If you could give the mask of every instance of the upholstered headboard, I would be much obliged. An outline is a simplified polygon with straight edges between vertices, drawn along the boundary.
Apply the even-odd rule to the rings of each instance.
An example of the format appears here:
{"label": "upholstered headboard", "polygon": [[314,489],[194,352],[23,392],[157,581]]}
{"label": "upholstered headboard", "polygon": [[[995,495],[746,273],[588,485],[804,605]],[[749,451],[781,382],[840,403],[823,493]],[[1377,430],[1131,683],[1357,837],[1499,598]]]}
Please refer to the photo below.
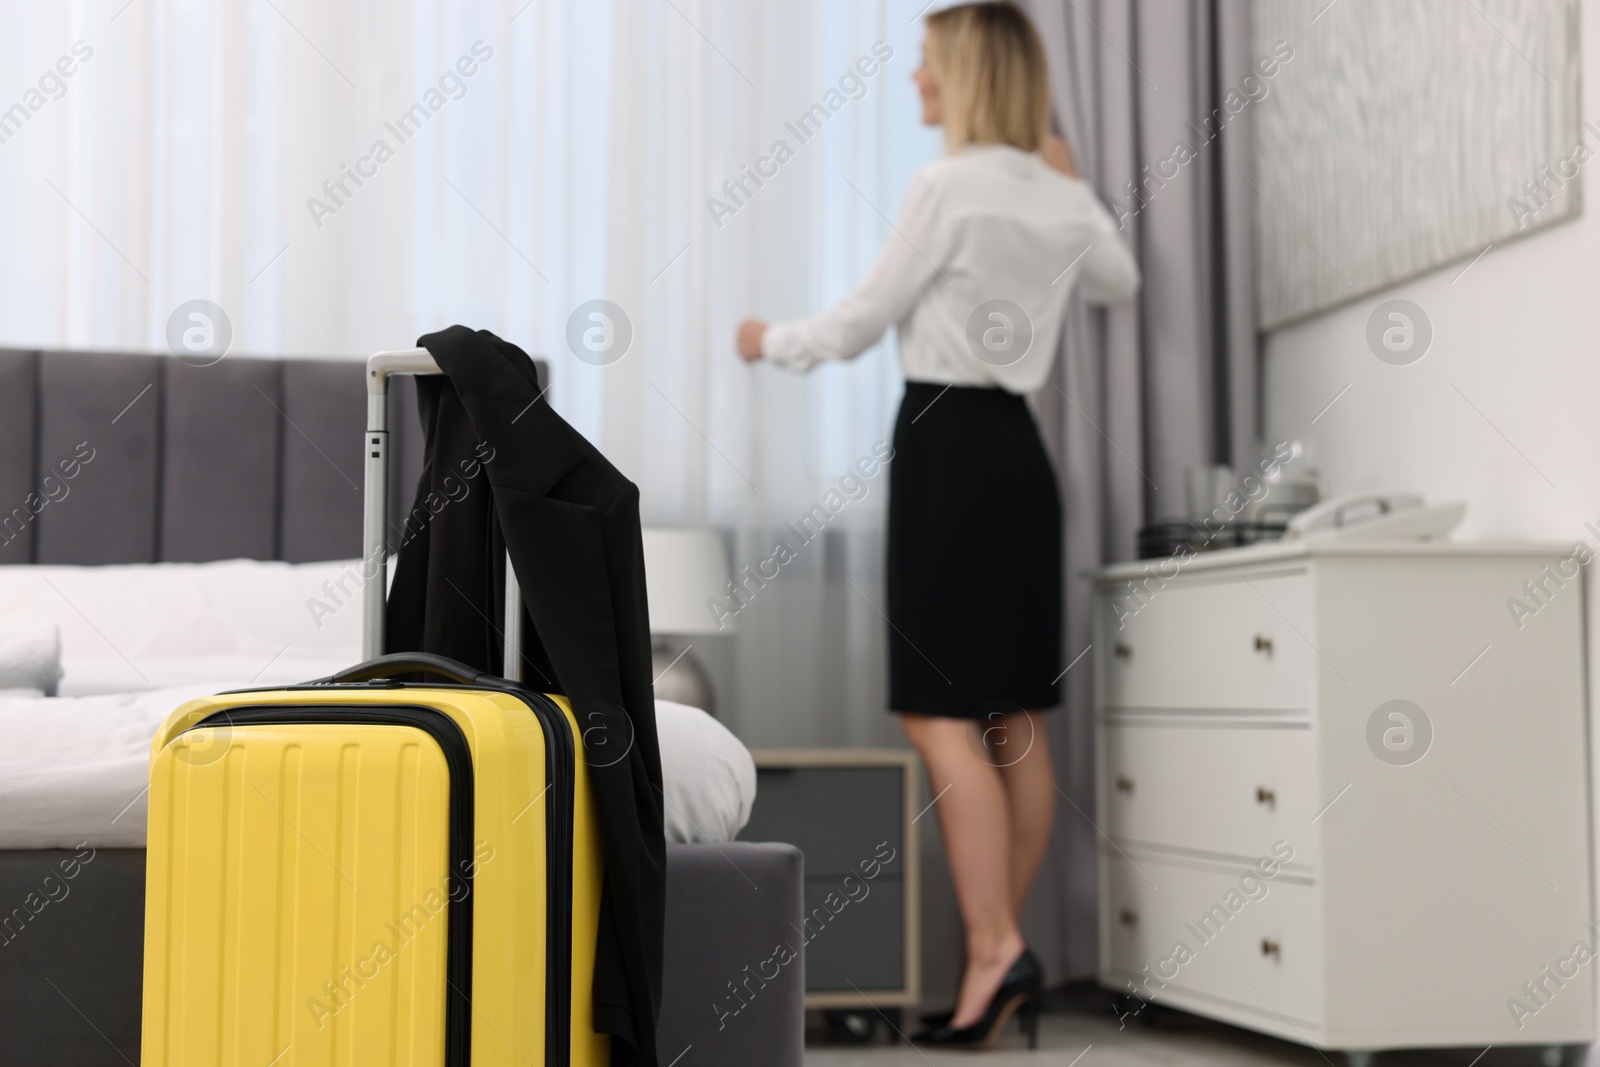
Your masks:
{"label": "upholstered headboard", "polygon": [[[364,364],[358,360],[226,358],[210,366],[195,366],[168,356],[110,353],[0,350],[0,563],[95,564],[248,558],[302,562],[360,556],[365,406]],[[390,538],[393,546],[422,467],[423,444],[413,380],[400,375],[391,387],[389,423],[391,432]],[[542,387],[548,369],[537,363]]]}

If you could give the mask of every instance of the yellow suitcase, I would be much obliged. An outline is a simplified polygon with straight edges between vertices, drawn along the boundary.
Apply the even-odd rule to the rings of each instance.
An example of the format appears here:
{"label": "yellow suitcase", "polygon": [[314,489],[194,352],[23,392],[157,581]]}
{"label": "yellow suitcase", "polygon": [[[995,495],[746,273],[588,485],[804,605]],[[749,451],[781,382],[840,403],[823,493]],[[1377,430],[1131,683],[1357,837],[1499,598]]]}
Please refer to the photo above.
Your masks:
{"label": "yellow suitcase", "polygon": [[[434,655],[381,655],[326,681],[281,689],[231,693],[188,703],[169,716],[153,742],[150,779],[142,1067],[525,1067],[530,1064],[599,1067],[609,1061],[607,1038],[593,1032],[591,994],[603,865],[578,725],[567,703]],[[369,411],[367,490],[369,590],[364,638],[369,654],[382,647],[383,547],[381,522],[388,434]],[[390,373],[428,370],[412,352],[375,358],[381,398]],[[391,680],[421,673],[445,680],[418,684]],[[508,617],[521,618],[520,597],[508,596]]]}

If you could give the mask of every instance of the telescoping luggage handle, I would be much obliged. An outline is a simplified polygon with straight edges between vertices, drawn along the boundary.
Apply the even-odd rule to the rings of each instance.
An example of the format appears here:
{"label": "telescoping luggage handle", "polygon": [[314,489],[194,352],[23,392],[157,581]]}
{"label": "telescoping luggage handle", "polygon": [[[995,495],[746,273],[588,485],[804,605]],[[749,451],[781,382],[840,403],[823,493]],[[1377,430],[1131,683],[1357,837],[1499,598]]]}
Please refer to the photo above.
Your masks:
{"label": "telescoping luggage handle", "polygon": [[[363,619],[363,661],[371,661],[383,656],[385,631],[385,608],[388,583],[386,529],[388,509],[389,436],[387,425],[387,397],[390,377],[396,374],[428,375],[442,373],[431,354],[423,348],[377,352],[367,359],[367,412],[363,531],[364,556]],[[503,666],[506,680],[522,681],[522,596],[508,552],[505,564],[505,602]]]}

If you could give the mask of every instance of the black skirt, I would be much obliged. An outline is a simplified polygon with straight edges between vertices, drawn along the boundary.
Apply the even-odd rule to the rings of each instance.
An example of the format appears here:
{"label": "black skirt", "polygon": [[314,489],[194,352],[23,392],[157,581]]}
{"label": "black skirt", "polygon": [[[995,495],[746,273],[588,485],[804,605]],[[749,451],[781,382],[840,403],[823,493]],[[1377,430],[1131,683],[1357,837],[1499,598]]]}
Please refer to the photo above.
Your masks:
{"label": "black skirt", "polygon": [[887,572],[891,710],[968,719],[1050,708],[1060,703],[1062,588],[1061,507],[1054,470],[1024,398],[999,389],[908,382],[895,427],[890,475]]}

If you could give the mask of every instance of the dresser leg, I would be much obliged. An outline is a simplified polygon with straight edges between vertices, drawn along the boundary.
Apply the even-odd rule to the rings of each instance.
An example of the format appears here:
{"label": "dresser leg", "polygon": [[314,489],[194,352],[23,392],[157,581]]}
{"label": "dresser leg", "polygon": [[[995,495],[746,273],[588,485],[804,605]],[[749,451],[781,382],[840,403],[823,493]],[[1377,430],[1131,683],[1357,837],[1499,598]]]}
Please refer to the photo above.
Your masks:
{"label": "dresser leg", "polygon": [[1541,1067],[1561,1067],[1565,1060],[1566,1047],[1561,1045],[1551,1045],[1540,1048],[1540,1061]]}
{"label": "dresser leg", "polygon": [[1348,1067],[1373,1067],[1375,1060],[1375,1053],[1369,1050],[1346,1050],[1344,1054]]}

